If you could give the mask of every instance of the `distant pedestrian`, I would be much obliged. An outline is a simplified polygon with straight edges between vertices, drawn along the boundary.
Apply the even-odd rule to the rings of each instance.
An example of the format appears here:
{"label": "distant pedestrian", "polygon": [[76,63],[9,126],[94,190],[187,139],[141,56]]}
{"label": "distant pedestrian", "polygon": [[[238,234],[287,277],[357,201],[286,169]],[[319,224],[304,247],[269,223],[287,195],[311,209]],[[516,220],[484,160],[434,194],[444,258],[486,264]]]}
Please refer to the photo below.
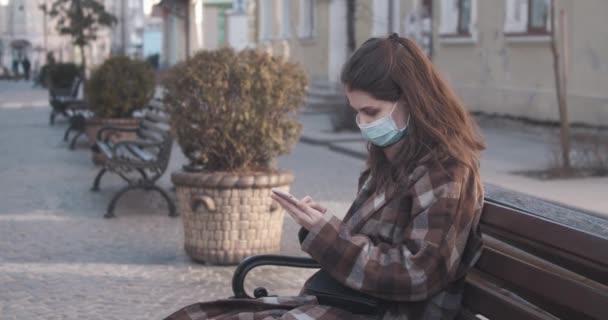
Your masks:
{"label": "distant pedestrian", "polygon": [[27,56],[26,55],[22,61],[22,65],[26,81],[29,81],[30,77],[31,63]]}
{"label": "distant pedestrian", "polygon": [[15,58],[14,57],[12,64],[12,75],[15,80],[18,80],[19,74],[19,61]]}

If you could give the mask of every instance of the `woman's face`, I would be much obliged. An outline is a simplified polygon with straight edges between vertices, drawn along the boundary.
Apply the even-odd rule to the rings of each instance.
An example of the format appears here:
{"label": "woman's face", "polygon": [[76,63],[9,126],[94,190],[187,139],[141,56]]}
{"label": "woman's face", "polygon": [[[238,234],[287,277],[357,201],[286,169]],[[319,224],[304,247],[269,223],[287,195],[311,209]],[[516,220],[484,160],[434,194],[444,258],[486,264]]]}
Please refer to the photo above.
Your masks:
{"label": "woman's face", "polygon": [[395,102],[375,99],[370,95],[365,92],[356,90],[346,90],[346,95],[349,101],[350,106],[357,112],[357,122],[361,125],[369,124],[390,114],[394,106],[395,108],[392,114],[392,117],[398,129],[400,129],[406,126],[407,118],[409,113],[405,106],[399,102],[395,107]]}

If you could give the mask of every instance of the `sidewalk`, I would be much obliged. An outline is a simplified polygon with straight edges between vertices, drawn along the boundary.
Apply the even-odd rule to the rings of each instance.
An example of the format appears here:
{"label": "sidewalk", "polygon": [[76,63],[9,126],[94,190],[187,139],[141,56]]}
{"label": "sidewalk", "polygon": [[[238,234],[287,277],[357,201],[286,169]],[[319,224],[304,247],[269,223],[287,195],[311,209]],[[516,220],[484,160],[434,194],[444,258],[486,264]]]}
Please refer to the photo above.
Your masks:
{"label": "sidewalk", "polygon": [[49,103],[48,93],[46,89],[40,87],[36,88],[32,88],[33,82],[26,82],[22,80],[16,81],[0,80],[0,109],[40,108],[50,108]]}
{"label": "sidewalk", "polygon": [[[550,164],[551,150],[554,139],[550,132],[544,132],[542,127],[526,130],[512,126],[508,121],[502,122],[494,120],[481,119],[480,126],[488,148],[482,153],[481,172],[484,182],[531,195],[555,203],[582,210],[594,215],[608,217],[608,201],[605,197],[608,193],[608,178],[561,179],[551,180],[540,180],[512,173],[516,171],[545,169]],[[331,150],[364,160],[367,156],[366,146],[359,133],[332,133],[328,114],[318,113],[316,114],[300,114],[299,118],[303,123],[304,127],[301,140],[305,142],[328,146]]]}
{"label": "sidewalk", "polygon": [[[118,202],[116,219],[102,219],[110,199],[126,183],[114,175],[106,175],[102,181],[100,193],[91,193],[89,189],[98,170],[91,162],[91,153],[84,138],[72,152],[62,138],[66,124],[63,119],[51,127],[47,122],[51,109],[46,101],[46,91],[26,83],[0,82],[0,218],[0,319],[63,319],[118,320],[161,319],[177,309],[197,302],[225,298],[233,295],[230,285],[235,266],[213,266],[192,262],[183,249],[183,228],[181,218],[168,218],[165,201],[156,193],[136,190],[129,193]],[[279,166],[293,171],[296,177],[291,191],[298,196],[310,195],[337,214],[345,214],[356,192],[356,177],[361,168],[361,161],[330,151],[326,148],[298,143],[291,154],[279,158]],[[253,271],[247,278],[246,286],[250,294],[256,286],[265,286],[271,294],[296,295],[304,282],[315,271],[293,268],[263,267]],[[281,242],[281,255],[304,255],[297,240],[298,224],[286,214]],[[167,172],[158,182],[165,189],[171,188],[170,173],[181,168],[186,161],[176,144]]]}

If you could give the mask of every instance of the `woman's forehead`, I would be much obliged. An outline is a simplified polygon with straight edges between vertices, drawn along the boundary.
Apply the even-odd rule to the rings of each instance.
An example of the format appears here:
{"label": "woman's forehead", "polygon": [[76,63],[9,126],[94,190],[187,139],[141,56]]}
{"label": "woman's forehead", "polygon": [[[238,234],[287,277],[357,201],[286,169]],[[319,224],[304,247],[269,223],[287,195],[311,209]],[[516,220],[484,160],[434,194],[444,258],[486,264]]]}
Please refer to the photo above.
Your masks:
{"label": "woman's forehead", "polygon": [[351,106],[356,108],[360,108],[368,106],[375,106],[379,107],[391,102],[388,101],[380,100],[373,97],[366,92],[358,90],[344,90]]}

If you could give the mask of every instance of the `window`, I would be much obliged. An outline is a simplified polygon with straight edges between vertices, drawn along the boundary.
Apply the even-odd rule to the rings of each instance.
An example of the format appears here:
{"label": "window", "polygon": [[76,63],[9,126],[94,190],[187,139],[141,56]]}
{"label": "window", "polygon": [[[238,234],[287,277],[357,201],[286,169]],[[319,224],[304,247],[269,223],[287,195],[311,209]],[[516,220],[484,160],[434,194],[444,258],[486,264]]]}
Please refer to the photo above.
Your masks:
{"label": "window", "polygon": [[470,37],[474,34],[473,27],[476,17],[476,0],[441,0],[441,7],[440,35],[444,37]]}
{"label": "window", "polygon": [[550,29],[550,0],[506,0],[505,13],[505,21],[504,30],[507,35],[544,35],[549,33]]}
{"label": "window", "polygon": [[315,11],[314,0],[300,0],[299,3],[300,4],[299,11],[299,30],[298,34],[300,38],[314,38]]}

